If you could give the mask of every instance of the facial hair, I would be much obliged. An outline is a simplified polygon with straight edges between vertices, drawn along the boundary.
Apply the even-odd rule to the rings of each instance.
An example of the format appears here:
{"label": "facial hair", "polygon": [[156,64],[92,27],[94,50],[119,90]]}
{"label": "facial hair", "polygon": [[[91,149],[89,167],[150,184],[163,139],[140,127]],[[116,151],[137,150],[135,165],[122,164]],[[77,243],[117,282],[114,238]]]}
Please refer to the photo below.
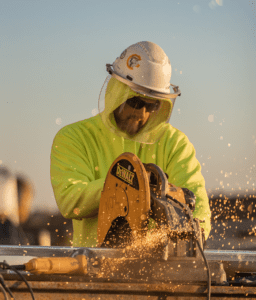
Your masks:
{"label": "facial hair", "polygon": [[130,117],[123,121],[121,127],[122,125],[122,130],[123,130],[128,133],[128,134],[132,136],[139,132],[141,128],[145,125],[142,120],[139,120],[135,117]]}

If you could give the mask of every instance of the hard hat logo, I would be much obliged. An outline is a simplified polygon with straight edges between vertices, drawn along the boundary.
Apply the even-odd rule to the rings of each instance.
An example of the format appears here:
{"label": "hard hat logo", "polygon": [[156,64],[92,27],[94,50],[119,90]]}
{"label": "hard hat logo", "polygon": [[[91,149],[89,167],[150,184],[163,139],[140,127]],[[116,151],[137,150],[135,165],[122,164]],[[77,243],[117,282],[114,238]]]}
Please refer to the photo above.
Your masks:
{"label": "hard hat logo", "polygon": [[141,65],[138,63],[141,59],[141,57],[140,56],[136,54],[132,54],[132,56],[131,54],[127,60],[127,67],[131,70],[133,70],[134,67],[138,67],[137,68]]}

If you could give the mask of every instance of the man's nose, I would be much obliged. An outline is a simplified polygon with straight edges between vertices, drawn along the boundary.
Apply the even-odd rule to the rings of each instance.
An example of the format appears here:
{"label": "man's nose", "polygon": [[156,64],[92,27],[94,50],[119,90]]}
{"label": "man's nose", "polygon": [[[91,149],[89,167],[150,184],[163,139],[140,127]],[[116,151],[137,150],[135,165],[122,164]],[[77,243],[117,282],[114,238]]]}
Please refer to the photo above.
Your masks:
{"label": "man's nose", "polygon": [[144,118],[146,114],[146,108],[144,105],[143,107],[139,109],[135,109],[134,113],[136,116],[137,117]]}

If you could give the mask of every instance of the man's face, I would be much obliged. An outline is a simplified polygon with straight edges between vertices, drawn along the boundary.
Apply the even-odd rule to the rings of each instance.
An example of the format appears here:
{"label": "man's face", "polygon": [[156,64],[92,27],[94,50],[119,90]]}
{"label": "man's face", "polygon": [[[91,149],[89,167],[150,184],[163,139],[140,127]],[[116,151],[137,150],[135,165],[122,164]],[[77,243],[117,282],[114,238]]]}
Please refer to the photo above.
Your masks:
{"label": "man's face", "polygon": [[145,125],[149,118],[152,112],[157,111],[161,103],[157,100],[146,99],[141,97],[135,97],[130,99],[129,99],[124,103],[116,109],[115,108],[114,114],[117,126],[123,131],[127,133],[132,136],[139,132],[141,128]]}

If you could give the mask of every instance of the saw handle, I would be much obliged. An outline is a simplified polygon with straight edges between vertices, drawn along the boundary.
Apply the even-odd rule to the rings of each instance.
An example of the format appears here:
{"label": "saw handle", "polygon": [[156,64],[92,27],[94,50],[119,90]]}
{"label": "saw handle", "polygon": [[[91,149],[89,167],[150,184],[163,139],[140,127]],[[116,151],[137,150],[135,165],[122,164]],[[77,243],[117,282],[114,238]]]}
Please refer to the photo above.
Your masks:
{"label": "saw handle", "polygon": [[150,186],[156,186],[154,187],[153,188],[154,192],[161,198],[165,198],[165,197],[168,192],[168,180],[166,176],[166,175],[161,168],[154,164],[150,163],[146,164],[143,164],[145,168],[148,175],[149,182]]}
{"label": "saw handle", "polygon": [[196,201],[196,197],[193,192],[186,188],[182,188],[182,190],[183,190],[186,203],[189,207],[192,212],[195,210]]}
{"label": "saw handle", "polygon": [[[162,169],[156,165],[152,163],[147,163],[149,164],[143,164],[145,168],[148,175],[149,183],[155,194],[162,199],[164,199],[168,193],[169,189],[171,190],[174,188],[175,192],[178,189],[172,185],[168,183],[168,174],[164,173]],[[184,198],[185,202],[193,213],[194,209],[195,210],[196,201],[196,197],[193,192],[186,188],[181,188],[182,191],[184,195]],[[176,199],[182,202],[181,199],[178,198]]]}

